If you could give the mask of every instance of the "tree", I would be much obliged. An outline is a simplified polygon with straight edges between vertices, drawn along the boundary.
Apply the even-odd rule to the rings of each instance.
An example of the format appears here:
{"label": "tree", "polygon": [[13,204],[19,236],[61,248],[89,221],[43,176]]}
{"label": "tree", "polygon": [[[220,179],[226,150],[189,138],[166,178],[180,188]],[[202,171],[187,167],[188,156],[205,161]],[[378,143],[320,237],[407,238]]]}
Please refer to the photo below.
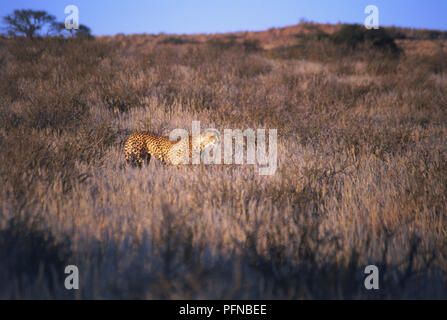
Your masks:
{"label": "tree", "polygon": [[92,37],[91,34],[91,29],[88,27],[82,24],[80,25],[78,30],[75,30],[75,36],[78,37],[83,37],[88,38]]}
{"label": "tree", "polygon": [[91,33],[91,29],[83,24],[79,25],[79,29],[71,29],[69,30],[65,28],[65,24],[60,22],[53,22],[51,26],[51,29],[56,33],[64,36],[69,35],[74,36],[79,38],[82,37],[86,38],[90,38],[92,37]]}
{"label": "tree", "polygon": [[50,30],[51,30],[53,35],[64,35],[64,32],[67,31],[67,32],[69,31],[65,29],[65,24],[63,23],[54,21],[51,25]]}
{"label": "tree", "polygon": [[46,25],[50,26],[54,22],[56,18],[44,11],[26,10],[14,10],[14,13],[6,16],[3,18],[3,22],[7,25],[6,29],[9,36],[18,36],[23,35],[31,39],[37,35]]}

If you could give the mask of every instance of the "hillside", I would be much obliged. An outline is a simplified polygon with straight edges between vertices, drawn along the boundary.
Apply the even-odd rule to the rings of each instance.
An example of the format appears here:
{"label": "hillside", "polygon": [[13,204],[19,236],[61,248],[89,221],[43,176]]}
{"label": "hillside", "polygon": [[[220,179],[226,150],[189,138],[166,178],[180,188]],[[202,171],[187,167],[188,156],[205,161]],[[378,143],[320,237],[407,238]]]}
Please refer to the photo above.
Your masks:
{"label": "hillside", "polygon": [[[106,36],[98,37],[104,41],[123,41],[127,47],[137,46],[141,50],[151,50],[157,45],[184,47],[202,45],[211,40],[230,41],[234,41],[240,43],[247,41],[258,42],[260,47],[265,50],[269,50],[277,48],[293,46],[297,44],[302,37],[321,33],[332,34],[343,26],[343,24],[321,24],[310,22],[301,22],[300,24],[279,28],[272,28],[268,30],[255,32],[244,32],[190,35],[160,34],[155,35],[145,34]],[[394,38],[397,44],[404,49],[416,54],[418,47],[424,54],[429,55],[436,47],[436,42],[443,42],[447,41],[447,32],[436,30],[416,29],[393,27],[384,27]]]}

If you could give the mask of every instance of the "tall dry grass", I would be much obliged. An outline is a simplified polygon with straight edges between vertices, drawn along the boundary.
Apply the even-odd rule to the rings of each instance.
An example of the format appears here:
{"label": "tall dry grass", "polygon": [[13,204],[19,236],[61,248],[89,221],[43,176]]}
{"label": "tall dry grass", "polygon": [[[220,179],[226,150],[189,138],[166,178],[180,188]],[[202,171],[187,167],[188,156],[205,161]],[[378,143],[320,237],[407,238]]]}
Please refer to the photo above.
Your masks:
{"label": "tall dry grass", "polygon": [[[291,299],[330,298],[447,298],[446,213],[447,177],[447,89],[439,51],[429,55],[404,54],[397,58],[359,49],[347,54],[326,40],[308,39],[291,47],[264,51],[258,43],[220,39],[202,42],[179,40],[174,37],[121,35],[114,38],[92,40],[72,39],[3,40],[0,47],[0,164],[0,298],[129,298],[148,299],[169,298]],[[137,129],[168,135],[173,128],[190,129],[192,120],[200,120],[202,128],[278,128],[278,170],[273,176],[260,176],[254,165],[228,165],[169,167],[155,161],[142,169],[124,168],[122,145],[129,133]],[[64,266],[75,263],[80,269],[80,291],[64,290]],[[380,268],[380,291],[364,290],[364,267],[372,263]]]}

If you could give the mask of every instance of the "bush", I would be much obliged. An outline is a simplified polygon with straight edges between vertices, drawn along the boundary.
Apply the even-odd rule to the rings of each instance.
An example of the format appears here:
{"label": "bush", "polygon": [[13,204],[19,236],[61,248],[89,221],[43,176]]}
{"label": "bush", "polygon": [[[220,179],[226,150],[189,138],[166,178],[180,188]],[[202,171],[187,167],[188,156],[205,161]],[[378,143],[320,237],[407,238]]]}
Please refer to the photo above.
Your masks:
{"label": "bush", "polygon": [[366,60],[370,60],[376,58],[378,54],[388,58],[397,58],[401,52],[400,48],[395,44],[394,40],[385,29],[376,29],[370,30],[358,25],[344,25],[337,31],[332,34],[326,33],[319,29],[315,29],[306,34],[296,34],[295,37],[299,39],[298,43],[294,45],[272,49],[269,53],[269,57],[273,58],[290,59],[306,59],[320,61],[338,61],[349,55],[351,59]]}
{"label": "bush", "polygon": [[175,45],[192,44],[197,44],[198,42],[194,40],[189,39],[185,39],[178,37],[174,36],[170,36],[164,39],[159,42],[161,44],[171,44]]}
{"label": "bush", "polygon": [[248,39],[241,41],[237,41],[235,37],[227,37],[223,39],[212,39],[207,41],[208,48],[220,51],[231,50],[231,49],[241,51],[246,53],[250,53],[262,51],[262,48],[258,39]]}
{"label": "bush", "polygon": [[332,34],[330,38],[334,44],[352,49],[367,48],[372,48],[385,53],[389,53],[394,55],[401,52],[395,43],[393,38],[388,34],[386,30],[382,28],[369,30],[359,25],[345,25],[339,30]]}

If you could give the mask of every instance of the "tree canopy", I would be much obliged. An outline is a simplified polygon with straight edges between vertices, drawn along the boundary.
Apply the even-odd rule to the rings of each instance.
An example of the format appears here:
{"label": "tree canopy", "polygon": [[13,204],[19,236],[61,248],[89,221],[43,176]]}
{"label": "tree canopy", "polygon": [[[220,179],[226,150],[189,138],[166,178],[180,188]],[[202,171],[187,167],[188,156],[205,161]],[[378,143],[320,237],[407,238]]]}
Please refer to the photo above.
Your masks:
{"label": "tree canopy", "polygon": [[56,35],[83,37],[89,38],[92,37],[90,28],[82,24],[76,29],[67,30],[64,23],[56,21],[56,17],[44,11],[29,10],[21,10],[14,10],[13,13],[3,17],[3,23],[6,25],[4,29],[6,29],[7,35],[11,37],[22,36],[32,39],[40,35],[47,35],[51,34]]}
{"label": "tree canopy", "polygon": [[86,38],[92,37],[90,28],[82,24],[80,24],[78,29],[74,29],[68,30],[65,28],[65,24],[61,22],[53,22],[51,28],[55,33],[62,35],[70,35],[78,37],[88,37]]}
{"label": "tree canopy", "polygon": [[25,36],[32,39],[34,37],[46,26],[50,26],[56,20],[55,16],[49,14],[45,11],[25,10],[14,10],[13,14],[9,14],[3,18],[3,21],[6,25],[7,34],[10,36]]}

